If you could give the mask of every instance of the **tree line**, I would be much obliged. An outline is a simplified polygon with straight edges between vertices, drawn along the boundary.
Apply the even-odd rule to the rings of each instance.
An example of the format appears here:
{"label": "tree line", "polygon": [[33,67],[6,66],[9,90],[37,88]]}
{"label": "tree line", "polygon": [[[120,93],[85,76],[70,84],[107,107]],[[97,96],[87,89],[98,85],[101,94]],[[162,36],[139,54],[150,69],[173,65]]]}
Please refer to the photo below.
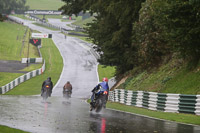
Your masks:
{"label": "tree line", "polygon": [[[175,53],[182,59],[189,61],[196,66],[200,59],[200,0],[106,0],[102,1],[100,0],[96,1],[92,0],[63,0],[66,4],[59,9],[63,11],[63,14],[71,15],[73,14],[77,15],[81,12],[90,12],[91,14],[95,14],[95,20],[91,23],[87,24],[87,28],[86,30],[94,44],[98,46],[96,50],[101,54],[100,63],[106,65],[116,66],[117,70],[117,75],[120,75],[137,67],[144,69],[148,69],[160,64],[166,56],[171,56]],[[0,14],[8,14],[13,10],[26,10],[29,8],[25,4],[27,0],[0,0]]]}
{"label": "tree line", "polygon": [[2,14],[10,14],[12,10],[13,11],[28,10],[29,7],[24,5],[26,4],[26,0],[0,0],[0,19],[4,18],[3,17]]}

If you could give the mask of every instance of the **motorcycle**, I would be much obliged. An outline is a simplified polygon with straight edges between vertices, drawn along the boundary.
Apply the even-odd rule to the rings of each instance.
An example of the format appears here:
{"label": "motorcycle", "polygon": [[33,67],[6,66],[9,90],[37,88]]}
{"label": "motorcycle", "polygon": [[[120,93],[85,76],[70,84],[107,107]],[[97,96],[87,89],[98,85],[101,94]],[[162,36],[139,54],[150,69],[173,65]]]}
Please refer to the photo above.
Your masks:
{"label": "motorcycle", "polygon": [[97,90],[94,91],[95,95],[94,93],[95,97],[93,102],[91,102],[90,111],[95,110],[96,113],[97,111],[97,113],[101,111],[103,107],[104,109],[106,106],[107,99],[108,93],[107,91],[103,90],[104,89],[100,86]]}
{"label": "motorcycle", "polygon": [[71,91],[70,90],[66,90],[64,91],[63,92],[63,97],[67,99],[71,98]]}
{"label": "motorcycle", "polygon": [[43,91],[44,92],[40,95],[44,98],[42,99],[45,100],[49,97],[50,91],[50,86],[49,85],[45,85]]}

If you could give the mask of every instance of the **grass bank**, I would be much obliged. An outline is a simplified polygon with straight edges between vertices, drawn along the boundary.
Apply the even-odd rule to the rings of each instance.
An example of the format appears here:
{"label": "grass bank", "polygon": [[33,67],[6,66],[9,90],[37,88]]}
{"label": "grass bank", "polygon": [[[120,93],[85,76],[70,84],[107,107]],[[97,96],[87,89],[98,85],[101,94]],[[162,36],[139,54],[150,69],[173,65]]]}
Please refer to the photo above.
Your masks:
{"label": "grass bank", "polygon": [[29,133],[24,131],[18,129],[12,128],[8,128],[10,127],[0,125],[0,133]]}
{"label": "grass bank", "polygon": [[[26,32],[27,28],[22,25],[10,22],[0,22],[0,37],[1,35],[0,44],[0,60],[16,60],[21,61],[21,58],[26,58],[27,56],[29,36],[29,32],[30,30],[29,28],[26,34],[25,33]],[[0,72],[0,86],[2,86],[8,83],[18,77],[24,74],[20,73],[14,73]],[[33,58],[38,57],[39,57],[38,51],[36,47],[30,44],[29,53],[29,57]],[[39,68],[43,65],[39,64],[36,64],[38,65],[30,65],[23,70],[20,71],[31,71]],[[25,35],[25,39],[24,44],[23,43],[23,39],[24,33]]]}
{"label": "grass bank", "polygon": [[161,119],[173,121],[178,122],[190,124],[200,125],[200,117],[195,115],[190,114],[176,113],[171,113],[158,111],[154,111],[142,108],[132,106],[128,106],[123,104],[111,102],[108,102],[106,106],[108,108],[114,109],[127,112],[143,115],[156,118]]}
{"label": "grass bank", "polygon": [[127,78],[125,82],[118,87],[119,88],[123,88],[127,90],[131,90],[135,91],[139,90],[146,91],[154,92],[167,93],[190,94],[200,94],[200,62],[199,64],[196,68],[192,69],[188,69],[188,64],[177,59],[172,59],[172,60],[158,68],[154,70],[149,71],[145,71],[138,73],[134,72],[138,70],[133,70],[133,74]]}
{"label": "grass bank", "polygon": [[82,18],[80,19],[81,18],[77,19],[78,20],[73,23],[72,24],[82,27],[86,27],[87,22],[88,23],[92,23],[92,21],[96,18],[92,16],[86,19],[82,20]]}
{"label": "grass bank", "polygon": [[43,82],[43,81],[47,79],[47,77],[51,77],[54,84],[55,85],[59,78],[62,71],[63,65],[63,61],[59,51],[53,42],[52,39],[42,39],[43,45],[41,49],[40,48],[43,58],[45,59],[46,63],[46,68],[45,72],[41,75],[35,77],[27,81],[22,84],[18,85],[17,87],[6,93],[6,95],[35,95],[40,94],[41,90],[41,86]]}
{"label": "grass bank", "polygon": [[[28,32],[26,34],[24,45],[23,44],[23,37],[27,28],[22,25],[16,24],[17,23],[5,22],[0,22],[0,37],[1,35],[0,44],[0,60],[21,60],[21,58],[27,57],[28,46],[29,34],[29,29]],[[35,58],[33,57],[39,57],[37,50],[37,48],[31,45],[30,46],[29,57]]]}
{"label": "grass bank", "polygon": [[107,77],[109,79],[113,77],[114,77],[116,69],[114,69],[116,68],[112,66],[98,65],[98,70],[99,78],[100,82],[103,78],[103,77]]}
{"label": "grass bank", "polygon": [[12,73],[4,72],[0,72],[0,86],[4,86],[5,85],[11,81],[24,74],[22,73]]}

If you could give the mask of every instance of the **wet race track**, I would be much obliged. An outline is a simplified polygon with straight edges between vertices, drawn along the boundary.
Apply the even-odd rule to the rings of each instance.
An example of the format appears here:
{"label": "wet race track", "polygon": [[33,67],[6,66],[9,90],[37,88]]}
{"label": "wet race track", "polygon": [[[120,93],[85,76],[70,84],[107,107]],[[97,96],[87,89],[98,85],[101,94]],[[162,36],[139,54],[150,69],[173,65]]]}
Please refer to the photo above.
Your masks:
{"label": "wet race track", "polygon": [[[63,58],[64,66],[60,79],[53,89],[52,97],[48,98],[45,103],[40,96],[12,96],[0,95],[0,125],[6,125],[10,127],[16,128],[30,132],[39,133],[109,133],[200,133],[200,126],[196,126],[180,124],[173,122],[158,120],[116,111],[107,109],[97,114],[89,111],[89,105],[85,100],[90,97],[92,88],[97,84],[98,79],[96,71],[97,62],[93,56],[88,50],[88,48],[83,45],[81,41],[75,38],[71,37],[64,38],[64,35],[56,31],[53,32],[44,28],[32,25],[30,21],[24,21],[24,24],[29,26],[34,29],[44,33],[52,33],[54,42],[58,48]],[[69,100],[62,98],[62,88],[64,83],[69,80],[72,84],[74,89],[73,91],[72,98]]]}
{"label": "wet race track", "polygon": [[106,109],[99,113],[91,112],[89,110],[89,106],[84,99],[73,98],[70,100],[66,100],[61,97],[57,97],[55,96],[50,98],[45,102],[38,96],[0,96],[1,120],[0,124],[8,126],[25,130],[25,131],[43,133],[94,133],[92,132],[99,133],[198,133],[200,130],[200,128],[192,126],[165,121],[152,119],[116,111]]}

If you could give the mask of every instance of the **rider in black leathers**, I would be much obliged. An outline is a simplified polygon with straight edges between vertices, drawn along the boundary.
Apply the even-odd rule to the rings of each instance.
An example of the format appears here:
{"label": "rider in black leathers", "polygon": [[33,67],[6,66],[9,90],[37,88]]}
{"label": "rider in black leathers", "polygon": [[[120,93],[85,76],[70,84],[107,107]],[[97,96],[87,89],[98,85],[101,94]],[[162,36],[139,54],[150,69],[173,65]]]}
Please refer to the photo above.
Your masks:
{"label": "rider in black leathers", "polygon": [[51,97],[51,95],[53,87],[53,82],[51,81],[51,77],[48,77],[47,80],[44,81],[42,85],[41,93],[41,97],[44,91],[44,87],[47,85],[51,86],[50,87],[50,90],[49,97]]}

